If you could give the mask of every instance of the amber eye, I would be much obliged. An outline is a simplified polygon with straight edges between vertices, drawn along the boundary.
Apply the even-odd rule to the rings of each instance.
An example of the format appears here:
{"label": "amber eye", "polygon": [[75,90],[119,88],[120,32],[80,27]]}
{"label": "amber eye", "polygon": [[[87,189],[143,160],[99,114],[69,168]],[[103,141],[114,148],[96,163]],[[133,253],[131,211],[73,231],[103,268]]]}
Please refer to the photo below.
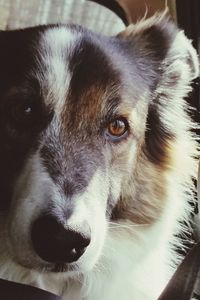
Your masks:
{"label": "amber eye", "polygon": [[124,118],[119,118],[114,120],[108,124],[107,131],[106,133],[108,137],[112,139],[112,141],[118,141],[127,136],[128,135],[128,131],[129,127],[127,120]]}

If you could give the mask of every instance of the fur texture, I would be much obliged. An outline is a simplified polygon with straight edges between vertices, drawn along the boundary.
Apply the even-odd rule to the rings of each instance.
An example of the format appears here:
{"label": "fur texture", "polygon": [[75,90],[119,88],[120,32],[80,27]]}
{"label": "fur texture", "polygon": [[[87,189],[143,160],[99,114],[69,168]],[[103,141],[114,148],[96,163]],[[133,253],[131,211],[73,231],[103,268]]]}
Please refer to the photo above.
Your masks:
{"label": "fur texture", "polygon": [[[184,99],[190,91],[191,81],[198,76],[199,69],[197,55],[190,42],[165,15],[157,15],[130,26],[116,37],[103,37],[78,26],[72,25],[43,26],[21,30],[0,32],[0,199],[1,203],[0,222],[0,277],[6,279],[33,285],[61,295],[63,300],[156,300],[172,274],[178,259],[173,246],[180,242],[175,236],[184,230],[179,221],[188,222],[189,204],[194,198],[192,181],[197,171],[197,145],[191,129],[195,127],[189,116],[189,110]],[[71,228],[84,236],[90,228],[91,240],[85,252],[77,261],[70,263],[51,263],[41,258],[34,249],[31,233],[31,229],[38,218],[47,214],[52,216],[65,228]],[[116,119],[128,126],[121,137],[113,136],[109,131],[109,127]]]}

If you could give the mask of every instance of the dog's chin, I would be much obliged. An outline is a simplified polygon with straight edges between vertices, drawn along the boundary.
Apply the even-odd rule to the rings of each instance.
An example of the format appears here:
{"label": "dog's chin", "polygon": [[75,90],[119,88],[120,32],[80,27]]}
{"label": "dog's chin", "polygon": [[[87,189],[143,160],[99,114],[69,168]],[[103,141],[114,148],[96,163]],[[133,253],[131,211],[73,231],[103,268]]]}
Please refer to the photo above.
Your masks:
{"label": "dog's chin", "polygon": [[69,275],[73,274],[77,272],[81,272],[79,267],[75,264],[56,263],[55,263],[53,264],[45,264],[31,265],[33,266],[26,264],[22,264],[23,267],[40,272],[45,273],[68,273]]}
{"label": "dog's chin", "polygon": [[71,275],[75,273],[82,273],[83,269],[82,271],[78,264],[74,263],[70,264],[62,263],[57,263],[46,266],[42,268],[43,272],[61,273],[69,273],[67,274]]}
{"label": "dog's chin", "polygon": [[81,272],[80,268],[77,263],[60,263],[62,262],[54,263],[42,262],[32,261],[32,262],[18,258],[18,259],[15,258],[14,260],[17,265],[19,265],[24,268],[28,270],[35,271],[41,273],[50,273],[48,272],[55,273],[69,273],[69,274],[77,272]]}
{"label": "dog's chin", "polygon": [[59,262],[57,263],[37,266],[35,269],[40,272],[42,271],[43,272],[50,273],[48,272],[57,273],[69,273],[69,275],[76,272],[80,272],[80,268],[75,264],[71,264],[59,263]]}
{"label": "dog's chin", "polygon": [[80,269],[77,266],[73,265],[65,264],[61,263],[57,263],[53,265],[49,270],[49,272],[58,273],[69,272],[67,273],[76,272]]}
{"label": "dog's chin", "polygon": [[19,266],[26,269],[28,271],[34,271],[42,274],[47,273],[57,274],[60,273],[65,273],[65,276],[70,277],[72,277],[86,273],[90,271],[94,268],[98,261],[98,260],[99,259],[90,261],[91,260],[86,259],[75,262],[69,263],[55,262],[57,263],[50,263],[45,261],[39,260],[36,258],[29,259],[17,258],[16,257],[12,260]]}

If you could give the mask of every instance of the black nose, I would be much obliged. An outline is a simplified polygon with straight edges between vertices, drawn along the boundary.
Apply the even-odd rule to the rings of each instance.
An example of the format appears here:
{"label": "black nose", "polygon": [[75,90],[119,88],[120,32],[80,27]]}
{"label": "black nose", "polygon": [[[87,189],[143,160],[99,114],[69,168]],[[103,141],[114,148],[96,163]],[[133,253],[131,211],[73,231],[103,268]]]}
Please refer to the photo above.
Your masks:
{"label": "black nose", "polygon": [[90,237],[84,235],[71,229],[66,229],[62,224],[57,221],[57,219],[51,216],[42,216],[36,220],[33,224],[31,234],[32,241],[34,249],[39,256],[44,260],[49,262],[60,263],[68,263],[76,261],[82,256],[90,242]]}

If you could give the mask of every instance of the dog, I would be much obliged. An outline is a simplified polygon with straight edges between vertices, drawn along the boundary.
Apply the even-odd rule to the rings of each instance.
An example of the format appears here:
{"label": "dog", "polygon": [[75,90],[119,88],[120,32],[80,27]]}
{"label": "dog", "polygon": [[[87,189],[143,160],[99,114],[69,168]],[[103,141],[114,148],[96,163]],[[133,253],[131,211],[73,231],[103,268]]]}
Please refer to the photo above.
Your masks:
{"label": "dog", "polygon": [[189,203],[194,200],[193,179],[196,175],[198,150],[193,124],[185,98],[191,90],[191,82],[199,73],[197,53],[183,32],[177,28],[166,14],[159,14],[129,26],[116,36],[110,37],[94,33],[78,25],[46,25],[23,29],[0,32],[0,199],[1,203],[0,218],[0,278],[27,284],[58,294],[64,300],[156,300],[172,275],[180,259],[175,248],[182,242],[177,238],[184,230],[183,222],[188,222],[191,209]]}

